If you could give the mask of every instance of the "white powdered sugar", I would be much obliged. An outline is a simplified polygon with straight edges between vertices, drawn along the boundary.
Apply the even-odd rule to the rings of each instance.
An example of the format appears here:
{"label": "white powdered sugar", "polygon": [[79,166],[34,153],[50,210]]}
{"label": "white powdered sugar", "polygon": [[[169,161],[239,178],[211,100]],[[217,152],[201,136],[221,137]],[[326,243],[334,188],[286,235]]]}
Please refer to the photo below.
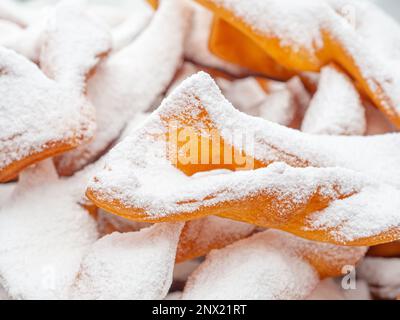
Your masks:
{"label": "white powdered sugar", "polygon": [[319,277],[339,275],[344,265],[356,263],[366,252],[366,248],[358,247],[342,247],[304,240],[283,232],[269,230],[256,234],[249,238],[237,242],[221,250],[215,250],[210,253],[203,264],[190,276],[182,296],[183,299],[303,299],[309,296],[319,282]]}
{"label": "white powdered sugar", "polygon": [[150,5],[144,0],[137,0],[132,2],[132,8],[128,9],[133,13],[118,25],[114,27],[112,31],[113,45],[113,51],[117,51],[130,44],[148,25],[153,15],[153,11]]}
{"label": "white powdered sugar", "polygon": [[365,279],[370,286],[371,292],[377,297],[384,299],[396,299],[400,294],[400,258],[387,258],[367,257],[358,268],[358,271],[360,278]]}
{"label": "white powdered sugar", "polygon": [[303,121],[301,130],[308,133],[317,134],[346,135],[363,135],[366,130],[366,124],[365,111],[358,93],[355,87],[347,76],[342,73],[332,66],[327,66],[322,69],[319,83],[318,90],[314,96],[306,113]]}
{"label": "white powdered sugar", "polygon": [[147,228],[135,233],[131,232],[121,234],[115,233],[104,237],[93,244],[82,263],[79,275],[72,291],[72,298],[81,299],[162,299],[167,295],[172,279],[175,258],[175,254],[180,232],[183,224],[158,224],[152,227]]}
{"label": "white powdered sugar", "polygon": [[[13,0],[0,0],[0,300],[17,299],[135,300],[236,299],[305,299],[309,300],[400,299],[400,260],[395,249],[400,237],[400,137],[393,126],[400,126],[400,77],[396,72],[400,65],[400,25],[372,3],[358,0],[120,0],[116,3],[42,0],[22,4]],[[283,83],[267,78],[269,67],[295,76]],[[244,65],[252,65],[252,71],[222,60],[224,56]],[[260,59],[264,51],[267,67],[252,59]],[[225,50],[235,50],[237,60],[228,55]]]}
{"label": "white powdered sugar", "polygon": [[40,58],[41,48],[44,35],[49,17],[54,13],[54,10],[47,7],[39,9],[33,20],[25,28],[21,28],[16,32],[1,39],[0,40],[0,44],[5,47],[13,50],[23,55],[33,62],[38,63]]}
{"label": "white powdered sugar", "polygon": [[281,39],[283,45],[292,46],[297,50],[305,49],[311,52],[322,46],[321,24],[326,22],[327,16],[326,12],[329,8],[323,1],[301,0],[302,1],[294,0],[269,0],[265,1],[253,0],[248,1],[234,0],[211,0],[218,6],[226,8],[243,20],[256,32],[271,37],[276,37]]}
{"label": "white powdered sugar", "polygon": [[[41,67],[45,74],[65,87],[64,89],[85,91],[86,83],[86,78],[89,72],[99,63],[101,56],[106,54],[110,50],[111,42],[111,37],[108,28],[100,21],[86,13],[84,6],[75,5],[71,5],[67,2],[62,2],[55,8],[54,12],[49,18],[46,27],[40,61]],[[75,31],[79,25],[80,32]]]}
{"label": "white powdered sugar", "polygon": [[[163,0],[151,23],[132,44],[113,54],[97,69],[95,74],[90,80],[88,86],[88,97],[95,107],[97,116],[97,128],[94,141],[60,157],[57,161],[58,170],[64,174],[70,174],[96,159],[100,155],[116,140],[131,118],[137,113],[146,111],[152,104],[164,91],[172,79],[182,59],[186,24],[188,23],[189,13],[182,0]],[[162,73],[157,67],[162,67]]]}
{"label": "white powdered sugar", "polygon": [[[261,1],[257,0],[244,1],[236,0],[210,0],[210,2],[231,12],[245,23],[248,29],[259,35],[269,38],[277,38],[282,46],[299,54],[299,60],[306,56],[310,69],[317,69],[323,64],[335,60],[346,60],[339,56],[335,56],[335,49],[328,52],[329,57],[324,59],[329,61],[321,61],[318,55],[325,45],[324,33],[328,34],[329,41],[333,41],[340,49],[354,64],[359,75],[368,87],[370,96],[391,119],[397,118],[400,113],[400,77],[394,72],[398,67],[400,61],[397,54],[398,50],[397,41],[400,28],[393,20],[372,4],[363,5],[356,1],[346,1],[276,0]],[[361,19],[358,29],[354,27],[349,18],[345,19],[341,16],[340,8],[349,2],[355,9],[355,19]],[[373,27],[373,32],[370,32],[371,17],[379,27]],[[389,50],[376,50],[375,41],[381,43],[378,48],[384,47]],[[278,60],[283,64],[291,62]],[[344,67],[350,67],[345,62]]]}
{"label": "white powdered sugar", "polygon": [[[41,65],[52,78],[48,78],[36,65],[11,50],[0,48],[0,93],[2,97],[0,104],[0,171],[10,165],[51,148],[56,144],[64,145],[68,149],[92,137],[94,129],[94,110],[84,96],[86,75],[99,62],[99,55],[103,54],[108,50],[109,40],[108,33],[94,23],[76,7],[63,4],[56,8],[57,19],[52,20],[47,31],[46,44],[42,50]],[[90,33],[90,37],[86,32],[76,33],[78,26]],[[63,31],[62,42],[58,32]]]}
{"label": "white powdered sugar", "polygon": [[267,231],[240,241],[223,249],[212,251],[207,257],[204,263],[190,276],[181,299],[203,299],[212,300],[231,299],[235,300],[256,299],[268,300],[291,299],[305,299],[317,285],[319,281],[317,271],[302,258],[284,247],[277,246],[270,242],[270,238],[275,236],[273,231]]}
{"label": "white powdered sugar", "polygon": [[26,27],[30,22],[32,18],[32,12],[31,12],[24,7],[12,0],[1,0],[0,5],[0,19],[7,20],[15,23],[21,26],[22,27]]}
{"label": "white powdered sugar", "polygon": [[115,233],[99,239],[94,220],[79,203],[83,195],[86,170],[71,178],[59,180],[50,159],[21,174],[17,187],[0,208],[0,262],[1,284],[11,298],[28,299],[117,299],[164,299],[171,284],[177,245],[183,224],[159,224],[139,232]]}
{"label": "white powdered sugar", "polygon": [[241,111],[254,116],[259,116],[260,112],[260,106],[267,98],[267,93],[263,89],[256,79],[252,77],[247,77],[249,78],[245,78],[232,81],[221,78],[217,78],[216,82],[220,88],[225,97],[237,108]]}
{"label": "white powdered sugar", "polygon": [[74,187],[66,181],[59,181],[50,160],[49,160],[21,174],[20,180],[11,198],[3,204],[0,210],[0,263],[1,283],[11,297],[27,299],[61,299],[66,297],[69,288],[74,282],[82,259],[92,243],[97,239],[96,223],[77,202],[71,191]]}
{"label": "white powdered sugar", "polygon": [[18,36],[23,29],[18,24],[5,20],[0,20],[0,44],[3,45],[12,39]]}
{"label": "white powdered sugar", "polygon": [[286,126],[290,126],[294,119],[296,114],[296,105],[293,94],[291,92],[288,88],[283,88],[271,92],[268,94],[265,100],[260,106],[260,117],[263,119],[268,120],[275,123]]}

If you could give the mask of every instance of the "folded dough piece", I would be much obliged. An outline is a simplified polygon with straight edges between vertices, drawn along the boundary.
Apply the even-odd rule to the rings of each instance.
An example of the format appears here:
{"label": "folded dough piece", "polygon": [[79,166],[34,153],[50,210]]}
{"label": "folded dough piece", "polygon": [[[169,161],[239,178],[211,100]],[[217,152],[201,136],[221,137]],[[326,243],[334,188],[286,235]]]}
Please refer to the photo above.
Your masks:
{"label": "folded dough piece", "polygon": [[86,78],[100,60],[101,56],[105,55],[109,49],[110,39],[108,32],[102,25],[91,19],[80,8],[63,3],[57,7],[54,15],[48,23],[41,58],[41,70],[34,64],[13,51],[0,47],[0,93],[2,97],[0,104],[0,183],[11,179],[20,171],[27,166],[40,160],[66,151],[74,148],[93,137],[95,124],[94,119],[94,109],[85,96],[85,90]]}
{"label": "folded dough piece", "polygon": [[75,193],[77,189],[82,190],[82,184],[77,184],[74,177],[69,180],[59,180],[51,160],[46,160],[20,174],[20,178],[16,188],[10,198],[0,207],[0,262],[1,284],[12,298],[23,299],[64,299],[68,294],[70,286],[74,283],[82,259],[92,244],[98,237],[95,221],[79,203]]}
{"label": "folded dough piece", "polygon": [[319,278],[340,275],[343,265],[354,265],[365,254],[365,248],[349,247],[340,247],[303,240],[282,232],[269,230],[237,242],[223,249],[212,251],[207,257],[205,261],[189,278],[182,295],[182,299],[271,299],[282,300],[303,299],[309,296],[319,282]]}
{"label": "folded dough piece", "polygon": [[[94,139],[91,143],[84,145],[69,153],[64,154],[56,159],[58,172],[63,175],[70,175],[100,157],[112,144],[119,136],[126,125],[137,113],[146,111],[166,89],[182,60],[185,31],[189,17],[189,13],[182,0],[163,0],[160,6],[149,26],[145,29],[133,43],[112,55],[98,68],[88,84],[88,97],[96,108],[97,122],[97,128]],[[163,66],[161,72],[156,66]]]}
{"label": "folded dough piece", "polygon": [[72,289],[71,297],[75,299],[127,299],[132,300],[162,299],[166,296],[171,285],[177,244],[183,223],[169,224],[160,223],[137,232],[115,233],[104,237],[93,244],[82,263],[79,274]]}
{"label": "folded dough piece", "polygon": [[230,74],[235,75],[242,75],[251,72],[248,69],[237,66],[222,59],[211,53],[208,46],[210,29],[212,29],[213,19],[213,14],[200,5],[192,1],[191,3],[191,7],[193,11],[193,17],[188,35],[185,44],[185,58],[188,60],[203,66],[214,68],[225,71]]}
{"label": "folded dough piece", "polygon": [[[391,148],[399,143],[399,135],[371,137],[338,137],[309,135],[240,113],[224,98],[212,79],[206,73],[199,73],[182,83],[162,104],[141,127],[135,131],[107,155],[104,168],[97,173],[87,189],[87,196],[97,205],[108,211],[133,220],[152,222],[163,221],[184,221],[208,215],[216,215],[262,226],[282,229],[310,239],[340,244],[371,245],[395,240],[399,237],[398,194],[398,181],[393,181],[397,167],[393,162],[393,153],[399,158],[398,151]],[[204,177],[193,174],[218,169],[226,169],[222,173]],[[391,178],[375,174],[383,169],[392,172]],[[288,164],[279,163],[267,166],[280,160]]]}
{"label": "folded dough piece", "polygon": [[[371,3],[366,4],[358,1],[345,1],[277,0],[262,1],[258,0],[245,1],[235,0],[197,0],[211,10],[219,17],[213,29],[210,42],[211,51],[220,56],[228,53],[243,52],[259,58],[254,60],[260,65],[270,57],[289,70],[302,71],[317,71],[323,66],[331,62],[337,63],[355,79],[374,103],[396,126],[400,127],[400,78],[396,73],[400,62],[398,52],[393,43],[397,43],[400,27],[388,15]],[[347,3],[353,5],[362,22],[354,27],[350,20],[343,17],[340,8]],[[228,35],[235,31],[242,34],[242,42],[237,36],[235,41]],[[236,61],[240,62],[246,54],[235,55]],[[230,50],[242,45],[244,50]],[[370,27],[370,25],[379,25],[379,27]]]}
{"label": "folded dough piece", "polygon": [[319,82],[318,89],[313,98],[303,120],[301,130],[308,133],[317,134],[344,135],[364,135],[366,131],[366,122],[365,109],[362,103],[359,93],[349,78],[334,66],[327,66],[322,69]]}
{"label": "folded dough piece", "polygon": [[51,6],[47,6],[37,10],[37,11],[30,21],[28,25],[24,27],[20,27],[12,32],[0,38],[0,45],[13,50],[39,65],[42,43],[45,31],[47,27],[49,18],[54,14],[55,7]]}
{"label": "folded dough piece", "polygon": [[0,18],[0,44],[3,45],[3,43],[8,41],[8,40],[13,38],[17,36],[23,29],[17,24],[13,22],[6,20],[1,20]]}

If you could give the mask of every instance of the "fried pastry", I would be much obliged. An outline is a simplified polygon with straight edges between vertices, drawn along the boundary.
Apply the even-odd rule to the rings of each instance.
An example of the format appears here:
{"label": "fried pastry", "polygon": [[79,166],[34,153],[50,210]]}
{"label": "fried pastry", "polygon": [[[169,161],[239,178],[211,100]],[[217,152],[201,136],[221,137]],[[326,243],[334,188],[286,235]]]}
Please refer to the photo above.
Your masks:
{"label": "fried pastry", "polygon": [[175,224],[158,224],[138,232],[116,233],[104,237],[95,242],[83,260],[76,281],[71,290],[71,299],[94,299],[98,300],[113,299],[145,300],[152,299],[164,299],[171,285],[177,244],[183,223]]}
{"label": "fried pastry", "polygon": [[51,160],[46,161],[26,170],[20,174],[20,179],[12,195],[0,208],[0,263],[1,283],[6,289],[9,295],[15,299],[64,299],[68,294],[69,287],[73,284],[82,259],[91,245],[98,237],[95,221],[78,202],[76,195],[77,187],[81,188],[85,185],[78,185],[72,180],[63,181],[59,179]]}
{"label": "fried pastry", "polygon": [[[355,26],[347,19],[342,16],[339,9],[350,1],[317,1],[304,0],[300,1],[284,0],[259,1],[221,0],[197,0],[217,15],[211,35],[210,44],[211,51],[221,57],[232,54],[233,58],[226,60],[234,62],[246,61],[245,57],[252,56],[252,62],[263,72],[264,61],[270,57],[286,68],[297,72],[306,71],[319,71],[321,67],[331,62],[337,63],[353,77],[375,105],[398,127],[400,127],[400,104],[399,97],[400,79],[395,72],[399,64],[398,51],[393,45],[398,39],[399,27],[392,19],[376,6],[355,1],[350,2],[356,9],[356,15],[363,21]],[[230,33],[242,33],[242,38],[235,36],[233,41]],[[377,35],[383,31],[389,35],[384,37]],[[236,46],[241,46],[242,50],[238,50]]]}
{"label": "fried pastry", "polygon": [[[361,137],[313,136],[240,113],[224,98],[210,77],[204,73],[200,73],[183,82],[162,104],[142,126],[110,152],[106,158],[104,168],[96,174],[87,191],[88,197],[97,205],[108,211],[133,220],[152,222],[163,221],[184,221],[208,215],[216,215],[265,227],[279,228],[313,240],[352,245],[372,245],[396,240],[399,236],[398,197],[397,182],[393,178],[397,169],[393,162],[397,151],[392,147],[399,144],[399,135]],[[217,169],[229,169],[228,173],[201,177],[192,176],[197,173]],[[243,132],[252,139],[243,144]],[[383,168],[388,171],[386,176],[382,173]],[[375,214],[378,205],[380,214]],[[286,163],[269,164],[282,161]]]}
{"label": "fried pastry", "polygon": [[359,247],[340,247],[303,240],[283,232],[269,230],[232,244],[224,249],[212,251],[207,257],[205,261],[189,278],[182,295],[182,299],[208,299],[212,300],[225,299],[282,299],[286,300],[295,299],[303,299],[309,296],[322,278],[341,275],[343,266],[356,264],[365,253],[365,248]]}
{"label": "fried pastry", "polygon": [[[114,143],[130,120],[138,113],[146,111],[158,98],[168,86],[182,60],[185,31],[185,26],[190,16],[182,0],[163,0],[160,6],[149,26],[139,36],[132,44],[113,54],[98,68],[88,84],[88,98],[96,108],[97,120],[97,127],[94,140],[68,153],[62,155],[56,159],[57,170],[62,175],[70,175],[81,169],[86,165],[96,160]],[[155,66],[163,65],[162,74]]]}
{"label": "fried pastry", "polygon": [[[49,22],[46,33],[41,56],[41,70],[34,64],[13,51],[0,47],[0,90],[2,98],[0,104],[0,182],[4,182],[15,177],[23,168],[42,159],[47,158],[74,148],[93,137],[94,129],[94,111],[91,104],[86,100],[85,93],[86,77],[97,64],[102,56],[109,50],[110,40],[108,32],[100,25],[86,16],[80,8],[64,4],[57,7],[55,14]],[[75,33],[77,27],[81,29],[80,33]]]}

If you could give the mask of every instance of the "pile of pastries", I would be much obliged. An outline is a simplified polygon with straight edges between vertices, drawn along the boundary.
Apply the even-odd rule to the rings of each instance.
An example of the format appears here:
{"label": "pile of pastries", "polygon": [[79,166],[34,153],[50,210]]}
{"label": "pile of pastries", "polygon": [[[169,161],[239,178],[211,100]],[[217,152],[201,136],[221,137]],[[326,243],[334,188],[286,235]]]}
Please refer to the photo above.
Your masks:
{"label": "pile of pastries", "polygon": [[352,0],[141,0],[102,4],[92,1],[34,1],[22,4],[12,0],[0,0],[0,300],[5,299],[363,299],[400,299],[400,133],[400,74],[400,25],[371,2]]}

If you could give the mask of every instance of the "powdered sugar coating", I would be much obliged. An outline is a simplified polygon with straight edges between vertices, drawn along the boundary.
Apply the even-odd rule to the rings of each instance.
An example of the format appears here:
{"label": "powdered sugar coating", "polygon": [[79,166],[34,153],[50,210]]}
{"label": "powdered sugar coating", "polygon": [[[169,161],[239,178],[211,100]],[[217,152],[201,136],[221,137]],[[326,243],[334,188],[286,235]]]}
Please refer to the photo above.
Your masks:
{"label": "powdered sugar coating", "polygon": [[128,9],[133,13],[121,23],[113,28],[112,32],[113,44],[113,51],[117,51],[128,45],[147,27],[151,20],[153,16],[153,11],[149,4],[144,0],[138,0],[132,2],[132,8]]}
{"label": "powdered sugar coating", "polygon": [[28,26],[32,18],[30,10],[26,10],[26,8],[18,3],[12,0],[2,0],[0,4],[0,19],[2,19],[10,21],[15,23],[23,27]]}
{"label": "powdered sugar coating", "polygon": [[162,299],[167,295],[172,279],[176,248],[180,232],[183,224],[158,224],[152,227],[144,229],[138,232],[116,233],[104,237],[94,243],[87,255],[83,260],[78,278],[72,290],[72,298],[81,299],[141,299]]}
{"label": "powdered sugar coating", "polygon": [[[147,29],[130,45],[112,55],[96,70],[96,74],[90,79],[88,86],[88,97],[95,107],[97,116],[97,130],[95,134],[95,138],[92,142],[64,155],[57,159],[57,166],[59,171],[64,174],[70,174],[93,161],[115,141],[129,121],[137,113],[146,111],[166,88],[173,77],[178,66],[181,62],[183,53],[183,44],[186,26],[189,17],[182,0],[164,0]],[[159,72],[155,66],[163,66],[163,72]]]}
{"label": "powdered sugar coating", "polygon": [[[94,110],[84,95],[85,87],[85,80],[88,73],[99,61],[99,56],[107,52],[110,43],[108,33],[85,15],[79,7],[71,6],[64,3],[56,8],[56,17],[49,24],[47,31],[46,44],[42,51],[41,64],[48,75],[55,78],[49,78],[34,64],[13,51],[0,47],[0,93],[2,97],[0,104],[0,169],[4,169],[15,162],[23,160],[31,156],[52,148],[56,144],[62,144],[66,149],[74,147],[93,136],[94,126]],[[75,33],[77,26],[82,27],[82,33]],[[59,31],[63,34],[63,42],[59,37]]]}
{"label": "powdered sugar coating", "polygon": [[[200,2],[218,7],[222,7],[233,14],[236,19],[243,21],[247,29],[258,36],[277,40],[283,49],[293,53],[288,59],[279,62],[296,69],[296,63],[292,67],[292,62],[296,61],[306,65],[302,71],[316,71],[324,64],[338,60],[343,64],[354,77],[361,81],[371,99],[395,124],[399,124],[400,104],[400,77],[393,71],[398,69],[399,61],[392,45],[389,50],[376,50],[374,43],[376,34],[375,30],[385,30],[386,37],[389,41],[377,39],[380,43],[385,42],[384,46],[388,48],[387,43],[396,42],[397,38],[390,35],[395,33],[399,34],[400,27],[390,18],[372,4],[362,6],[356,1],[349,1],[357,10],[357,16],[373,18],[380,27],[374,27],[374,32],[365,31],[370,23],[371,19],[365,19],[361,31],[354,28],[352,24],[335,11],[346,1],[318,1],[304,0],[300,1],[292,0],[247,1],[233,0],[201,0]],[[340,49],[335,51],[332,47]]]}
{"label": "powdered sugar coating", "polygon": [[321,276],[333,276],[340,272],[343,265],[352,264],[360,259],[365,252],[366,248],[348,247],[341,247],[304,240],[283,232],[271,230],[267,230],[235,243],[221,250],[215,250],[210,253],[203,264],[190,276],[181,299],[303,299],[309,296],[317,285]]}
{"label": "powdered sugar coating", "polygon": [[0,263],[1,283],[12,298],[29,299],[62,299],[67,296],[69,288],[74,282],[82,258],[91,245],[97,238],[96,223],[77,202],[71,191],[74,187],[67,182],[59,181],[52,163],[49,160],[21,174],[20,181],[11,198],[3,204],[0,210]]}
{"label": "powdered sugar coating", "polygon": [[385,258],[367,257],[358,268],[359,276],[370,284],[371,291],[374,295],[383,299],[396,299],[400,294],[400,258]]}
{"label": "powdered sugar coating", "polygon": [[280,300],[305,299],[317,285],[319,281],[317,271],[306,262],[283,247],[276,247],[269,242],[271,231],[266,231],[236,243],[220,250],[214,250],[207,256],[206,260],[190,277],[183,293],[182,299],[205,299],[212,300],[231,299],[240,300],[245,299]]}
{"label": "powdered sugar coating", "polygon": [[314,96],[306,113],[303,121],[301,130],[308,133],[319,134],[344,135],[363,135],[366,130],[366,124],[365,111],[358,93],[356,89],[348,77],[332,66],[322,68],[321,72],[318,90]]}
{"label": "powdered sugar coating", "polygon": [[[108,28],[101,21],[86,13],[85,7],[75,4],[72,5],[67,2],[61,2],[55,9],[48,21],[46,27],[40,61],[41,68],[48,77],[65,86],[65,89],[85,91],[86,85],[86,78],[88,74],[100,61],[101,56],[107,54],[110,49],[111,43],[111,37]],[[76,29],[79,24],[80,32],[76,32]]]}
{"label": "powdered sugar coating", "polygon": [[[230,0],[211,0],[218,6],[223,7],[233,12],[251,26],[256,32],[276,37],[281,39],[283,45],[294,46],[297,50],[306,49],[311,52],[322,46],[321,24],[326,22],[328,5],[321,1],[304,0],[300,1],[293,0],[275,1],[262,1],[254,0],[250,1]],[[308,18],[313,17],[313,19]]]}
{"label": "powdered sugar coating", "polygon": [[[396,166],[387,162],[394,160],[389,158],[387,154],[399,153],[389,143],[399,144],[399,135],[390,135],[378,137],[337,137],[308,135],[276,125],[267,121],[242,114],[233,108],[223,97],[211,78],[204,73],[199,73],[185,81],[164,101],[159,109],[151,115],[145,124],[113,149],[106,158],[105,168],[98,172],[89,187],[100,198],[107,201],[117,200],[126,207],[143,208],[148,219],[169,216],[177,216],[181,212],[192,212],[201,207],[210,207],[220,202],[242,199],[266,190],[284,195],[292,199],[293,203],[284,203],[280,209],[282,217],[289,217],[294,204],[306,203],[317,189],[324,195],[332,198],[331,207],[316,213],[310,220],[310,228],[304,232],[321,229],[331,234],[331,242],[344,243],[364,237],[376,235],[389,230],[399,230],[398,214],[399,204],[391,199],[399,192],[397,188],[398,181],[394,181]],[[188,177],[170,164],[165,155],[166,142],[161,139],[153,139],[166,131],[160,119],[172,116],[180,117],[189,115],[194,118],[199,111],[199,101],[226,140],[240,149],[242,147],[223,133],[234,129],[254,133],[256,143],[250,148],[248,144],[243,147],[247,153],[266,163],[284,161],[297,166],[305,166],[307,162],[318,167],[340,166],[352,169],[330,168],[322,169],[314,168],[296,169],[279,164],[251,171],[241,171],[204,177]],[[392,175],[387,181],[384,175],[378,177],[379,183],[375,182],[374,164],[377,171],[381,166]],[[385,210],[381,210],[382,214],[373,216],[374,207],[385,203]],[[367,152],[369,156],[358,162],[357,159]],[[192,122],[193,126],[200,128],[205,124]],[[352,195],[346,199],[338,199],[343,195]],[[344,210],[340,215],[337,210]]]}

